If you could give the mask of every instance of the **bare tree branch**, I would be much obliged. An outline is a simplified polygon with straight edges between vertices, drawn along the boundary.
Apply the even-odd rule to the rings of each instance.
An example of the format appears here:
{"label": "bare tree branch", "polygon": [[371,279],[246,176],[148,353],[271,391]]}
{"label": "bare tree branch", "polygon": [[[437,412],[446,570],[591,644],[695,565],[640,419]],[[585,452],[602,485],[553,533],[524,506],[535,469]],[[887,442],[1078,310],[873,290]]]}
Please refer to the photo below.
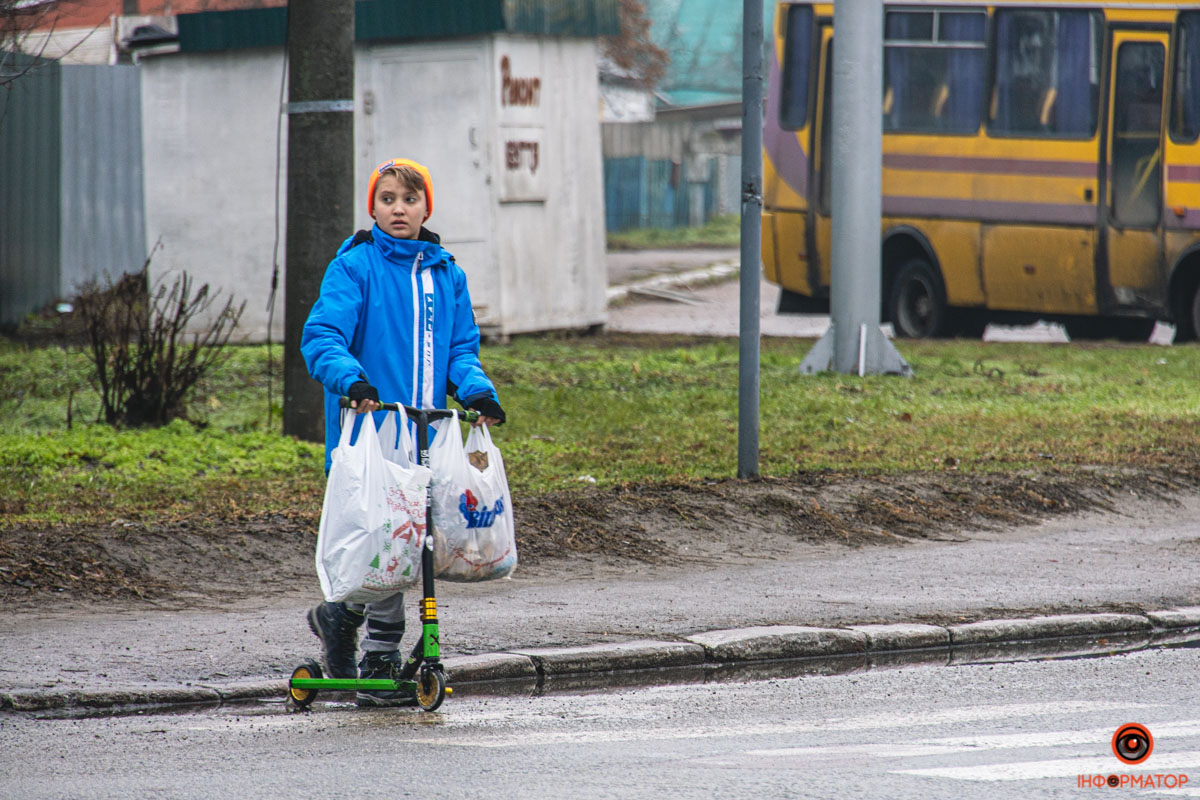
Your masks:
{"label": "bare tree branch", "polygon": [[[0,0],[0,88],[6,88],[30,72],[46,64],[59,60],[75,51],[90,34],[100,29],[102,23],[98,23],[85,35],[54,57],[46,57],[47,48],[58,31],[63,12],[75,6],[82,6],[87,0]],[[29,42],[35,37],[41,38],[35,46],[29,46]]]}
{"label": "bare tree branch", "polygon": [[602,38],[602,52],[613,64],[625,71],[646,89],[653,89],[663,77],[670,62],[669,55],[654,43],[649,34],[650,24],[644,4],[638,0],[619,0],[618,8],[620,28],[619,35]]}

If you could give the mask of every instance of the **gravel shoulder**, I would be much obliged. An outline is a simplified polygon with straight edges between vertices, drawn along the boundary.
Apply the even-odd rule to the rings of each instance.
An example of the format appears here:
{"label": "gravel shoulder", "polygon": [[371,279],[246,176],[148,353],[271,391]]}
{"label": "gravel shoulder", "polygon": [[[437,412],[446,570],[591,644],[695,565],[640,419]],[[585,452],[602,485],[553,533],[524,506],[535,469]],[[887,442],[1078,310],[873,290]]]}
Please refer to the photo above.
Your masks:
{"label": "gravel shoulder", "polygon": [[[1152,500],[1167,510],[1200,488],[1196,475],[1111,470],[1079,474],[963,475],[949,469],[944,473],[862,476],[833,473],[800,474],[787,479],[735,480],[578,490],[514,500],[522,568],[588,578],[603,574],[637,575],[652,568],[667,568],[684,573],[771,560],[788,561],[799,549],[852,550],[901,547],[919,541],[964,541],[963,532],[1001,532],[1058,516],[1090,512],[1124,515],[1130,502]],[[313,562],[317,508],[311,514],[293,517],[215,517],[202,515],[164,525],[124,522],[101,526],[75,525],[33,530],[9,530],[0,542],[0,600],[20,608],[83,604],[197,608],[304,589],[316,585]]]}

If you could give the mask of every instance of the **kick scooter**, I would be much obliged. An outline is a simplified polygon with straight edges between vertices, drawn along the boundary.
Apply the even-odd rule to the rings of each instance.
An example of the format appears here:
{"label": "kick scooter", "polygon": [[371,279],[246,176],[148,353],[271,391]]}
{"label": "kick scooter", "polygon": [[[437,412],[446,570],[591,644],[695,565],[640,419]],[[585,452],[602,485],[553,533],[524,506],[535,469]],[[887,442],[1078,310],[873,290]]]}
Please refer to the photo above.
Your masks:
{"label": "kick scooter", "polygon": [[[435,711],[452,691],[446,684],[445,672],[440,659],[440,644],[434,583],[434,521],[432,513],[427,510],[427,530],[421,557],[423,596],[420,608],[421,634],[404,665],[398,679],[325,678],[318,663],[312,660],[305,661],[294,670],[288,683],[288,700],[300,709],[307,709],[317,696],[319,690],[342,691],[396,691],[413,693],[419,707],[426,711]],[[443,409],[418,409],[403,405],[408,418],[416,424],[417,462],[428,467],[429,449],[429,424],[435,421],[453,416],[455,412]],[[459,420],[472,423],[480,417],[477,411],[469,410],[459,414]],[[402,406],[395,403],[383,403],[382,410],[398,411]],[[432,509],[432,486],[427,488],[427,509]],[[349,409],[349,398],[341,397],[339,405]]]}

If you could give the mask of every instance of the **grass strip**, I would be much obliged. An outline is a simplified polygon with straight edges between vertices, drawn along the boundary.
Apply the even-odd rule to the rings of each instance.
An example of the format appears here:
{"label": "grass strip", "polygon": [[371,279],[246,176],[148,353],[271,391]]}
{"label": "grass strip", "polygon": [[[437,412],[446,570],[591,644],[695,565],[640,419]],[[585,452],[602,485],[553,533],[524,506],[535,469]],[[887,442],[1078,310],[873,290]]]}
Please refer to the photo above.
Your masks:
{"label": "grass strip", "polygon": [[740,247],[740,218],[738,214],[717,216],[701,226],[691,227],[633,229],[627,231],[608,233],[607,238],[607,247],[612,250],[637,250],[642,249],[704,247]]}
{"label": "grass strip", "polygon": [[[765,339],[762,346],[760,468],[765,477],[828,470],[866,474],[951,470],[975,473],[1057,472],[1066,474],[1103,466],[1195,470],[1200,461],[1200,398],[1193,387],[1200,370],[1200,348],[1082,344],[985,343],[977,341],[899,342],[899,350],[914,368],[914,377],[801,375],[797,368],[812,341]],[[281,436],[279,408],[267,409],[268,355],[264,346],[243,346],[196,390],[189,422],[179,420],[161,429],[115,430],[96,422],[100,401],[87,383],[88,363],[84,353],[56,348],[30,349],[0,345],[0,527],[33,527],[65,522],[157,521],[200,515],[317,515],[324,485],[322,445]],[[605,335],[594,337],[530,336],[483,348],[484,365],[497,384],[510,421],[496,432],[514,494],[525,497],[574,488],[725,478],[736,472],[738,348],[734,339]],[[279,347],[274,348],[275,401],[279,402]]]}

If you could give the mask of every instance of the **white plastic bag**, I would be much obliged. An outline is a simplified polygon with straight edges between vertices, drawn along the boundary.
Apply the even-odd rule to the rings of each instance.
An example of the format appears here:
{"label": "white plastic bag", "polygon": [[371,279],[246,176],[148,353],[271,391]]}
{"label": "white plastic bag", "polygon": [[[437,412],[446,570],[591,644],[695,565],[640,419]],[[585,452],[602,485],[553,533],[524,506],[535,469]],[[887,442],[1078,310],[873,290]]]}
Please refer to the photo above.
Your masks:
{"label": "white plastic bag", "polygon": [[[512,504],[502,458],[485,425],[471,429],[465,448],[456,414],[441,425],[430,449],[429,461],[433,472],[433,509],[435,578],[456,582],[475,582],[506,577],[516,568],[517,560]],[[479,450],[487,454],[488,465],[482,470],[469,463],[467,452]]]}
{"label": "white plastic bag", "polygon": [[428,469],[418,465],[403,466],[384,458],[372,415],[363,415],[357,441],[350,443],[355,414],[344,421],[338,446],[331,454],[331,463],[322,510],[315,562],[326,601],[364,603],[382,599],[412,586],[418,577],[427,516],[426,488],[431,477]]}
{"label": "white plastic bag", "polygon": [[417,463],[413,455],[415,447],[409,427],[407,414],[400,405],[398,411],[387,411],[383,420],[378,429],[379,442],[384,458],[403,467],[411,467]]}

